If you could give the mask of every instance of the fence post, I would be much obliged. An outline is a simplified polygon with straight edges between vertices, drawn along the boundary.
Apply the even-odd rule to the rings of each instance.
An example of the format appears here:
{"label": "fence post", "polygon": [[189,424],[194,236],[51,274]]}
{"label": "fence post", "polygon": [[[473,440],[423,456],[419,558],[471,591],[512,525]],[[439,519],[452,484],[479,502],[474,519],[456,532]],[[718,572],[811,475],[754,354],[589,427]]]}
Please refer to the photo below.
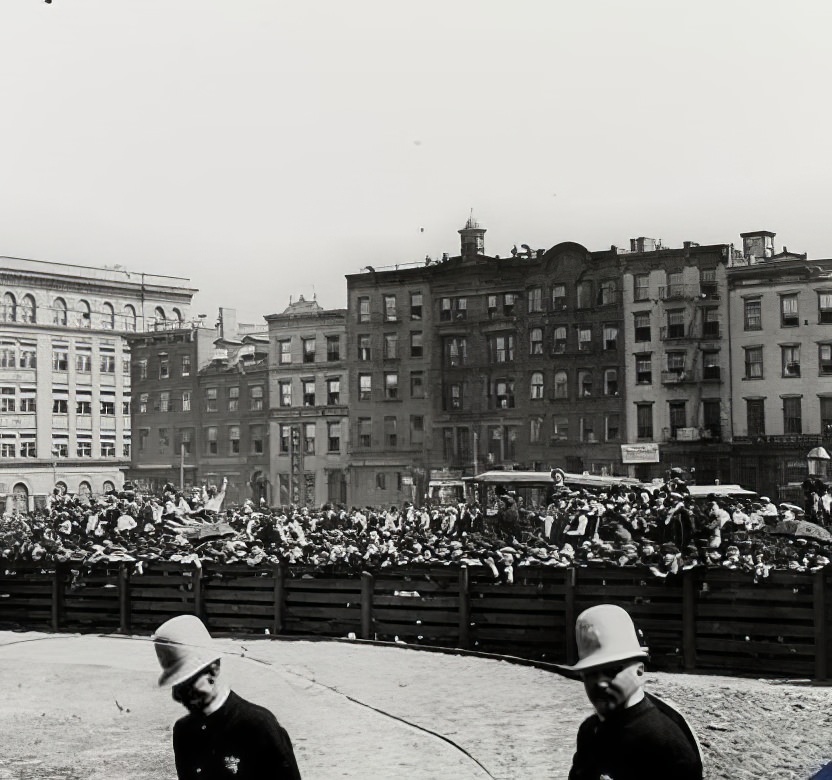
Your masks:
{"label": "fence post", "polygon": [[204,601],[202,577],[202,567],[196,567],[192,575],[192,579],[194,599],[194,612],[197,617],[204,620],[203,613],[204,605]]}
{"label": "fence post", "polygon": [[462,649],[470,649],[470,618],[471,614],[470,603],[469,580],[469,570],[467,565],[462,565],[459,570],[459,642],[458,646]]}
{"label": "fence post", "polygon": [[815,670],[814,675],[816,680],[825,680],[827,676],[827,641],[826,616],[826,579],[824,570],[816,571],[813,577],[813,612],[815,655]]}
{"label": "fence post", "polygon": [[575,613],[575,602],[577,587],[577,570],[574,566],[565,570],[565,638],[566,650],[565,655],[567,664],[574,664],[576,660],[575,623],[576,616]]}
{"label": "fence post", "polygon": [[119,632],[123,634],[129,633],[131,629],[131,612],[129,586],[130,587],[129,573],[126,562],[119,563],[118,576],[119,610],[120,615],[119,622]]}
{"label": "fence post", "polygon": [[285,565],[280,561],[272,567],[274,580],[273,603],[273,617],[272,634],[277,635],[282,633],[284,629],[285,605]]}
{"label": "fence post", "polygon": [[61,563],[56,563],[54,575],[52,581],[51,618],[51,628],[53,632],[59,631],[62,622],[65,585],[65,575],[63,567]]}
{"label": "fence post", "polygon": [[373,634],[373,602],[374,578],[372,574],[366,571],[361,573],[361,639],[371,639]]}
{"label": "fence post", "polygon": [[696,587],[694,570],[690,569],[682,573],[682,637],[683,667],[685,671],[691,672],[695,670],[696,662]]}

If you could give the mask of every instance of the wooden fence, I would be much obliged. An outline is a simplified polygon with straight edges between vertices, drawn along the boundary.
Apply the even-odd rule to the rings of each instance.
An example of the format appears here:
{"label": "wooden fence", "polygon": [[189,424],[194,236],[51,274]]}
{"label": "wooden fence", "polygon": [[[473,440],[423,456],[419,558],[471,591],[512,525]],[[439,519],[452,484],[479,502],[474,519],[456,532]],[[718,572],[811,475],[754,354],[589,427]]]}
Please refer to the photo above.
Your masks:
{"label": "wooden fence", "polygon": [[127,564],[77,568],[67,565],[0,564],[0,622],[1,626],[62,631],[151,632],[167,618],[182,613],[199,614],[213,633],[346,637],[402,641],[409,644],[454,647],[559,663],[575,661],[574,622],[581,610],[598,603],[615,603],[629,611],[651,651],[651,668],[826,679],[830,653],[828,579],[824,570],[815,574],[776,572],[756,585],[748,574],[722,569],[695,569],[664,581],[639,568],[578,568],[518,567],[514,584],[495,584],[486,569],[427,565],[384,569],[374,574],[326,574],[299,567],[208,566],[198,569],[167,562],[152,562],[138,575]]}

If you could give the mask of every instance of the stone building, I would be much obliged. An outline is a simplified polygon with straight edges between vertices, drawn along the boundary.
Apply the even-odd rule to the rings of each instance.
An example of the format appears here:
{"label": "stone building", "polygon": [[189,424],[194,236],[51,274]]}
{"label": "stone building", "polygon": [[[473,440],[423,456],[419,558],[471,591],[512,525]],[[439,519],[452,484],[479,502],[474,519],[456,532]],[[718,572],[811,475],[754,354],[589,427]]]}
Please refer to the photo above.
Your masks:
{"label": "stone building", "polygon": [[269,476],[275,491],[272,500],[276,505],[303,504],[316,507],[326,503],[346,505],[353,502],[348,482],[347,459],[350,436],[348,421],[352,395],[347,376],[345,309],[325,310],[315,301],[306,301],[302,296],[280,313],[267,315],[269,354]]}
{"label": "stone building", "polygon": [[176,326],[187,319],[194,291],[186,279],[126,271],[119,267],[99,268],[5,257],[0,259],[0,494],[20,507],[33,507],[58,485],[73,493],[98,493],[120,486],[131,455],[131,414],[132,396],[129,348],[125,339],[127,334]]}

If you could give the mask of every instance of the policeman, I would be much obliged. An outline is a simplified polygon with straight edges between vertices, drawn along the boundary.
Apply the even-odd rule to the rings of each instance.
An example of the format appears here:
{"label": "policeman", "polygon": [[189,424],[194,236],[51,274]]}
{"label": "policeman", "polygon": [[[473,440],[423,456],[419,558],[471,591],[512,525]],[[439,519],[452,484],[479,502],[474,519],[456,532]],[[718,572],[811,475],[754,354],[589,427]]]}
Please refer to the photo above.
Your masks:
{"label": "policeman", "polygon": [[586,695],[596,711],[580,726],[569,780],[602,780],[606,778],[617,780],[701,780],[703,771],[701,758],[695,737],[680,714],[666,703],[644,691],[644,661],[648,658],[647,648],[640,646],[633,623],[627,612],[618,606],[603,604],[588,609],[580,614],[576,623],[576,637],[579,659],[573,666],[559,666],[563,675],[583,680]]}
{"label": "policeman", "polygon": [[230,690],[221,673],[221,654],[212,644],[211,636],[200,619],[192,615],[180,615],[165,622],[153,636],[157,657],[163,671],[159,679],[159,686],[170,686],[173,698],[187,709],[189,713],[174,723],[173,744],[178,780],[216,780],[233,777],[239,780],[300,780],[300,775],[289,736],[269,710],[249,702]]}

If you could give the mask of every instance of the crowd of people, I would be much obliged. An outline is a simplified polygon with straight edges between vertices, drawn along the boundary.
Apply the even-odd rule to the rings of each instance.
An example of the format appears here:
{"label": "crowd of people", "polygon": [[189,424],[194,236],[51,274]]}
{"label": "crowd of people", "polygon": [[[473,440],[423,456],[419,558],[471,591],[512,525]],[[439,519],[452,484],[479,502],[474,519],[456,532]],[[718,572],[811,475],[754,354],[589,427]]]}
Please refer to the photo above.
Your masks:
{"label": "crowd of people", "polygon": [[[612,486],[600,490],[572,489],[556,478],[544,506],[527,506],[513,491],[498,487],[487,504],[471,501],[439,506],[394,505],[388,508],[302,507],[271,508],[248,500],[243,505],[224,508],[225,485],[201,487],[185,493],[168,484],[160,496],[145,494],[127,482],[122,490],[97,497],[54,493],[44,510],[28,514],[9,512],[0,519],[0,557],[7,564],[22,561],[69,563],[78,566],[129,561],[140,573],[147,562],[165,560],[201,567],[206,562],[255,566],[279,563],[328,571],[371,571],[391,566],[426,564],[461,564],[484,567],[497,581],[512,582],[523,566],[637,566],[657,577],[671,577],[693,567],[720,567],[745,571],[758,580],[774,569],[817,571],[832,560],[832,537],[822,526],[805,522],[805,509],[791,504],[776,505],[765,496],[750,499],[720,496],[692,497],[683,481],[671,478],[653,489]],[[813,519],[823,522],[822,509]]]}

